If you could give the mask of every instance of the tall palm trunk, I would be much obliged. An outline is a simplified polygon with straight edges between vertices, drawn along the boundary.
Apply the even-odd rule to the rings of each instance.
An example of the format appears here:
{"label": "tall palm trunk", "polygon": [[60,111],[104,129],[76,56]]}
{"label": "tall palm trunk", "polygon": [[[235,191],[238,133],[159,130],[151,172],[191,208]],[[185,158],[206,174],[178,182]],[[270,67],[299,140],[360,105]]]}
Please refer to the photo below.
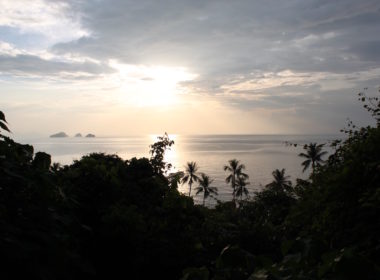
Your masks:
{"label": "tall palm trunk", "polygon": [[233,202],[235,202],[236,198],[236,190],[235,175],[236,177],[235,171],[232,178],[233,192]]}
{"label": "tall palm trunk", "polygon": [[242,163],[241,165],[238,160],[235,159],[229,160],[228,165],[223,166],[224,171],[229,171],[230,173],[228,177],[226,179],[226,183],[231,184],[231,186],[233,190],[233,202],[236,202],[236,179],[237,181],[239,177],[244,177],[246,180],[249,176],[242,171],[246,168],[245,167]]}
{"label": "tall palm trunk", "polygon": [[184,173],[184,177],[181,180],[182,183],[187,183],[188,181],[189,187],[189,198],[191,195],[191,189],[193,182],[197,182],[199,178],[198,179],[197,173],[198,167],[196,163],[197,162],[188,162],[186,166],[185,165],[186,169]]}

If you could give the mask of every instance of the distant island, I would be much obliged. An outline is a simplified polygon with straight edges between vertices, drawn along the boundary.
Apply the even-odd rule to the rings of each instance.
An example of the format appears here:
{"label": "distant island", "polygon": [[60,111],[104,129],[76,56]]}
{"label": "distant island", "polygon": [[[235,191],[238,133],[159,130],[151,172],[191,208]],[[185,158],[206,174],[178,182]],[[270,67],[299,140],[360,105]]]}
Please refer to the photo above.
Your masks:
{"label": "distant island", "polygon": [[[60,132],[52,135],[50,135],[50,138],[61,138],[70,137],[64,132]],[[87,138],[94,138],[97,137],[93,134],[90,133],[85,136]],[[73,136],[78,138],[82,137],[82,134],[81,133],[77,133]]]}
{"label": "distant island", "polygon": [[50,138],[61,138],[68,137],[68,135],[64,132],[60,132],[52,135],[50,135]]}

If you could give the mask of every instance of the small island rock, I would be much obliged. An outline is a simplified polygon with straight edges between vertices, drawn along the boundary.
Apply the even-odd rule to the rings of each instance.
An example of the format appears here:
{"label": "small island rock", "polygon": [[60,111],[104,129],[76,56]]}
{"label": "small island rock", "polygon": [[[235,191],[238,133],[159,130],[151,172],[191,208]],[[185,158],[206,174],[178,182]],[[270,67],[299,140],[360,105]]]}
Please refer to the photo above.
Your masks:
{"label": "small island rock", "polygon": [[95,136],[96,135],[90,133],[85,136],[88,138],[94,138]]}
{"label": "small island rock", "polygon": [[64,132],[60,132],[52,135],[49,136],[52,138],[61,138],[68,137],[68,135]]}
{"label": "small island rock", "polygon": [[76,135],[75,133],[75,137],[82,137],[82,134],[81,133],[77,133]]}

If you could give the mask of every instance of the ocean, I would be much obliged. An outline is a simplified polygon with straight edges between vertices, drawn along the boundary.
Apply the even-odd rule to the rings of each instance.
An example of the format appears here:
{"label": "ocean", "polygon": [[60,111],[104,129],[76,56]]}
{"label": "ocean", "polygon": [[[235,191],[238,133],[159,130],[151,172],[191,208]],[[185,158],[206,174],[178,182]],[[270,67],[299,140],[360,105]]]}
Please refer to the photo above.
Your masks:
{"label": "ocean", "polygon": [[[197,162],[200,172],[207,173],[213,180],[211,186],[218,187],[218,199],[223,201],[232,200],[232,188],[224,182],[228,175],[222,168],[232,159],[236,159],[246,166],[245,172],[249,175],[249,183],[247,187],[251,196],[256,192],[272,181],[272,170],[286,168],[286,173],[294,183],[297,178],[307,179],[309,172],[303,173],[301,164],[303,160],[297,155],[303,151],[303,145],[312,142],[327,143],[339,137],[335,135],[187,135],[168,135],[175,143],[167,153],[164,160],[173,164],[172,171],[184,170],[186,162],[193,161]],[[53,162],[58,162],[62,164],[69,164],[87,154],[94,152],[100,152],[112,154],[116,154],[125,160],[134,157],[149,157],[149,146],[157,140],[157,135],[148,135],[146,136],[116,137],[78,138],[71,137],[63,138],[45,138],[15,139],[22,143],[32,144],[36,151],[42,151],[51,154]],[[202,203],[202,194],[195,196],[195,192],[192,192],[196,203]],[[188,185],[180,185],[179,192],[188,193]],[[205,203],[210,206],[215,205],[215,200],[210,199]],[[297,143],[297,147],[286,145],[286,142]],[[326,151],[331,152],[327,144]],[[196,182],[191,189],[197,186]]]}

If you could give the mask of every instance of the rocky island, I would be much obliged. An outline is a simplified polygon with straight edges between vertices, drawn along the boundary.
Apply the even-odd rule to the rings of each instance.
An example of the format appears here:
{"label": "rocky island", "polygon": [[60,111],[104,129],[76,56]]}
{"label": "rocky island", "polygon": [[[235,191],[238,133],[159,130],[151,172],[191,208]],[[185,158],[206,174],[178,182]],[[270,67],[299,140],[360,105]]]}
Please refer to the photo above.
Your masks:
{"label": "rocky island", "polygon": [[74,137],[82,137],[82,134],[81,133],[77,133],[77,135],[76,133]]}
{"label": "rocky island", "polygon": [[61,138],[68,137],[68,135],[64,132],[60,132],[52,135],[50,135],[50,138]]}
{"label": "rocky island", "polygon": [[85,136],[87,138],[95,138],[95,135],[90,133]]}

